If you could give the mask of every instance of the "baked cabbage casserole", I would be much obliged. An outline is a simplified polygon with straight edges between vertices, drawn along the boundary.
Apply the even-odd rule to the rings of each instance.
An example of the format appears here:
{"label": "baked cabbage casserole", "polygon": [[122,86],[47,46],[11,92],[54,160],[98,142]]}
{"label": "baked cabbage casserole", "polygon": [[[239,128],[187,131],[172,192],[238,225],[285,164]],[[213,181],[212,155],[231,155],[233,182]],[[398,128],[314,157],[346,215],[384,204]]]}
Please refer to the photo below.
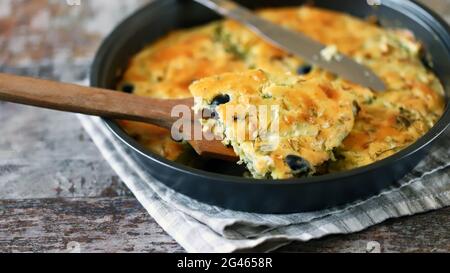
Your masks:
{"label": "baked cabbage casserole", "polygon": [[[259,14],[266,19],[283,26],[303,33],[371,68],[386,83],[387,91],[375,93],[368,89],[335,76],[267,43],[243,25],[231,20],[221,20],[197,27],[172,32],[144,49],[133,57],[117,89],[137,95],[170,99],[194,97],[196,111],[210,110],[217,115],[202,121],[204,125],[224,136],[224,144],[230,144],[253,177],[279,179],[308,176],[348,170],[367,165],[392,155],[411,144],[427,132],[442,115],[444,107],[444,90],[438,78],[434,75],[421,45],[410,31],[403,29],[383,29],[372,19],[365,20],[342,13],[309,6],[262,9]],[[197,160],[186,143],[172,141],[169,131],[151,125],[121,120],[122,127],[140,143],[151,151],[171,160],[186,162],[194,166]],[[245,108],[252,105],[272,107],[276,105],[276,113],[269,110],[266,118],[270,121],[278,120],[279,134],[269,134],[267,128],[256,128],[248,116],[228,116],[224,106],[237,106]],[[242,139],[235,136],[240,129],[237,125],[239,119],[251,128]]]}

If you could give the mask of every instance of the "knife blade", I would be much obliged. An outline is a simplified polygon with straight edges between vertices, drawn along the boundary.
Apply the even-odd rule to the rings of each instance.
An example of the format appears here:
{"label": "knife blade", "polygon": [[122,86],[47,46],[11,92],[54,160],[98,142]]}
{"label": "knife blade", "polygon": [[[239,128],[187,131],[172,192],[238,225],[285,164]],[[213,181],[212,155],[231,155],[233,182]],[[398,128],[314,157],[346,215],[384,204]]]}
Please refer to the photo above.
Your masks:
{"label": "knife blade", "polygon": [[384,83],[372,70],[349,57],[339,52],[332,52],[333,48],[320,43],[305,35],[299,32],[294,31],[266,20],[252,12],[252,11],[232,1],[226,0],[193,0],[196,2],[224,16],[235,20],[245,25],[262,38],[273,45],[300,57],[307,62],[316,65],[345,79],[369,88],[375,91],[383,91],[387,88]]}

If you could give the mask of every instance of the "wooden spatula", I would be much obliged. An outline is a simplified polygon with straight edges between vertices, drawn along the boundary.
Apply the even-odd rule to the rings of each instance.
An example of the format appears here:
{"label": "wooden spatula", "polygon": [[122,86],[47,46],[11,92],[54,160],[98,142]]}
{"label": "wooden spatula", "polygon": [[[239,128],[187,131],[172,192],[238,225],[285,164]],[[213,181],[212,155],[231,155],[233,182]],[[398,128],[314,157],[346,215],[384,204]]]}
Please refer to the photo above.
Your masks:
{"label": "wooden spatula", "polygon": [[[0,100],[46,108],[64,111],[98,116],[115,119],[120,119],[144,122],[170,129],[175,121],[180,117],[171,117],[172,108],[178,105],[185,105],[191,108],[193,104],[193,98],[172,100],[166,99],[158,99],[136,96],[120,92],[114,92],[111,90],[89,87],[46,80],[0,73]],[[231,161],[237,161],[237,157],[232,149],[225,146],[218,140],[187,140],[199,155]],[[199,126],[196,121],[192,121],[193,126]]]}

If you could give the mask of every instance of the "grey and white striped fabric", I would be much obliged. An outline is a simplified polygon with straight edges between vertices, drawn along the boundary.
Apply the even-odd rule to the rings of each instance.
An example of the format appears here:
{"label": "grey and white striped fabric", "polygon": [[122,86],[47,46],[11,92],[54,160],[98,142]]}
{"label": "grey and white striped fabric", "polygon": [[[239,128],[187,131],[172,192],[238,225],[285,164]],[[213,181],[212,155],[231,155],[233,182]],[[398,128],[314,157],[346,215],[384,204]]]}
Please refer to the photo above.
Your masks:
{"label": "grey and white striped fabric", "polygon": [[448,130],[438,147],[409,174],[400,181],[400,187],[389,189],[379,195],[344,206],[321,211],[282,215],[265,215],[232,211],[204,204],[173,191],[148,174],[143,167],[129,154],[127,148],[116,139],[99,118],[79,115],[80,120],[86,130],[90,135],[104,157],[130,189],[152,217],[158,222],[161,227],[189,252],[226,252],[249,251],[270,251],[294,241],[306,241],[332,234],[340,234],[356,232],[391,218],[414,214],[444,207],[450,205],[450,131]]}

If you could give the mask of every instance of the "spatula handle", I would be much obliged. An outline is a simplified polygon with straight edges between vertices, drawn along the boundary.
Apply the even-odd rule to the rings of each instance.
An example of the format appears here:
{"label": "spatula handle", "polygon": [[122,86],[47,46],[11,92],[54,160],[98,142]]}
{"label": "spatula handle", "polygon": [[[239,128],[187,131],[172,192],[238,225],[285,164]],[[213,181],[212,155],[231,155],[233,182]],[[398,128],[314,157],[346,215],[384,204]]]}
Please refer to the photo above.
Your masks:
{"label": "spatula handle", "polygon": [[192,106],[192,99],[172,100],[156,99],[140,97],[120,92],[113,92],[110,90],[83,86],[46,80],[0,73],[0,100],[58,110],[80,113],[116,119],[122,119],[146,122],[167,128],[170,128],[173,123],[179,117],[171,117],[172,108],[177,105],[183,105]]}

